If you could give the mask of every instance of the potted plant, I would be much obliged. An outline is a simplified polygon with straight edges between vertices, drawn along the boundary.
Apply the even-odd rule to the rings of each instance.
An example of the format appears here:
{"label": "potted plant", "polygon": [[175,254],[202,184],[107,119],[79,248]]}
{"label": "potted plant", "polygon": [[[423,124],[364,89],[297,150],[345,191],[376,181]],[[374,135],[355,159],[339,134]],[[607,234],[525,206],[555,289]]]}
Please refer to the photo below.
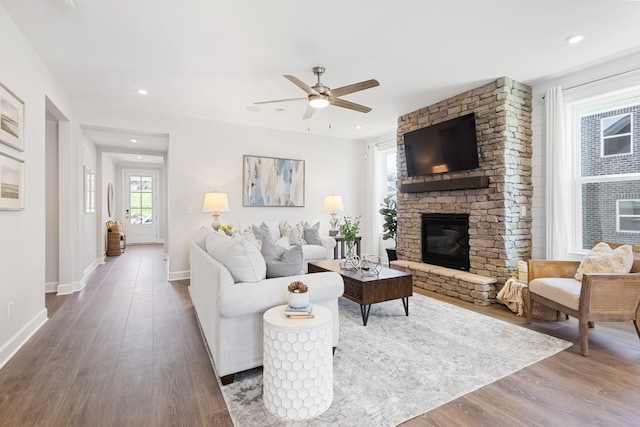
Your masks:
{"label": "potted plant", "polygon": [[308,306],[310,302],[309,298],[308,287],[307,285],[300,281],[294,281],[288,285],[289,296],[288,301],[290,307],[295,308],[302,308]]}
{"label": "potted plant", "polygon": [[346,245],[347,251],[345,258],[345,268],[357,268],[359,261],[354,253],[354,246],[358,231],[359,231],[360,217],[352,218],[349,216],[345,216],[339,224],[338,229],[343,238]]}
{"label": "potted plant", "polygon": [[[393,239],[395,243],[397,227],[397,203],[395,197],[386,197],[381,204],[382,208],[378,211],[383,217],[383,240]],[[389,262],[397,260],[397,252],[395,247],[391,248],[385,248],[388,256]]]}

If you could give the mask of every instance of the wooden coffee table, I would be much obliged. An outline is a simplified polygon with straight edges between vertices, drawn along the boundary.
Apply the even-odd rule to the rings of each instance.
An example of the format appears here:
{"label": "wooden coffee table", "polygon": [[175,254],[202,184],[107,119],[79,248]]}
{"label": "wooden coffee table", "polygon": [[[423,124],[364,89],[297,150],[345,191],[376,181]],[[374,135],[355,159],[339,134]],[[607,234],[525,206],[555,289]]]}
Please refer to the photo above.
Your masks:
{"label": "wooden coffee table", "polygon": [[409,312],[408,299],[413,294],[412,275],[401,271],[383,267],[378,276],[363,276],[360,271],[341,268],[339,260],[323,260],[308,263],[308,273],[329,271],[338,272],[344,279],[344,297],[360,305],[363,323],[366,327],[370,310],[372,304],[401,298],[407,317]]}

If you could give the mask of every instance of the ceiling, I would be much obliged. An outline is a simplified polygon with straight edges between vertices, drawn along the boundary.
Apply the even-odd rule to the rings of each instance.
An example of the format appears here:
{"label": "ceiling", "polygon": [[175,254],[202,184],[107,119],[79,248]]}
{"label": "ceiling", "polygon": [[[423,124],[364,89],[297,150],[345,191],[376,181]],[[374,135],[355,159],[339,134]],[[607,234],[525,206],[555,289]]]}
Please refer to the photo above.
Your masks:
{"label": "ceiling", "polygon": [[[385,134],[395,129],[397,117],[506,75],[527,84],[623,55],[640,53],[640,1],[628,0],[498,0],[402,1],[362,0],[325,0],[321,2],[303,0],[243,1],[196,0],[185,2],[162,0],[0,0],[72,100],[140,111],[164,113],[303,132],[358,139]],[[342,97],[347,100],[374,108],[368,115],[332,106],[317,112],[311,120],[301,120],[306,108],[305,100],[255,106],[253,102],[304,96],[304,92],[281,76],[290,73],[310,85],[315,83],[312,66],[326,66],[323,84],[335,88],[375,77],[381,86]],[[99,145],[108,145],[107,128],[93,134]],[[584,35],[583,42],[571,46],[564,40],[577,32]],[[149,92],[143,96],[136,93],[141,87]]]}

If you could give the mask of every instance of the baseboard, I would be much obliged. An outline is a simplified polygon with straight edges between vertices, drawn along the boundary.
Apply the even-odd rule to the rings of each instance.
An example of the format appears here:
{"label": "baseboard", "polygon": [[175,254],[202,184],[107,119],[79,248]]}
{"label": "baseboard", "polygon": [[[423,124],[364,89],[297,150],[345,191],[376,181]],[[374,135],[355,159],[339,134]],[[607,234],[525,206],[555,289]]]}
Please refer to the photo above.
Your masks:
{"label": "baseboard", "polygon": [[48,320],[47,313],[47,309],[43,308],[37,315],[22,328],[12,337],[9,340],[0,350],[0,369],[22,348],[25,344],[44,324]]}
{"label": "baseboard", "polygon": [[59,282],[46,282],[45,285],[45,293],[54,293],[58,291]]}
{"label": "baseboard", "polygon": [[168,275],[168,280],[170,281],[179,280],[190,279],[190,271],[182,271],[178,272],[170,272]]}
{"label": "baseboard", "polygon": [[57,294],[58,296],[63,295],[69,295],[73,293],[74,291],[74,286],[71,282],[66,284],[58,284],[57,289]]}

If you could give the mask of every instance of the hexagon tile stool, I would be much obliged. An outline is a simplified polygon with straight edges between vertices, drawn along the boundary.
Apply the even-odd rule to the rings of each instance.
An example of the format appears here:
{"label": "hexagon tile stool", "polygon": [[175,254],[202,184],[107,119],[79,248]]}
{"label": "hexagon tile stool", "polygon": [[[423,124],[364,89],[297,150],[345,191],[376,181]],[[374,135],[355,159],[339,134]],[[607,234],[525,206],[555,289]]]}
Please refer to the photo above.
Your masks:
{"label": "hexagon tile stool", "polygon": [[294,420],[302,420],[320,415],[332,404],[333,395],[332,314],[328,309],[319,305],[313,305],[314,319],[289,319],[284,313],[286,305],[273,308],[264,313],[263,394],[264,405],[269,412],[278,417]]}

